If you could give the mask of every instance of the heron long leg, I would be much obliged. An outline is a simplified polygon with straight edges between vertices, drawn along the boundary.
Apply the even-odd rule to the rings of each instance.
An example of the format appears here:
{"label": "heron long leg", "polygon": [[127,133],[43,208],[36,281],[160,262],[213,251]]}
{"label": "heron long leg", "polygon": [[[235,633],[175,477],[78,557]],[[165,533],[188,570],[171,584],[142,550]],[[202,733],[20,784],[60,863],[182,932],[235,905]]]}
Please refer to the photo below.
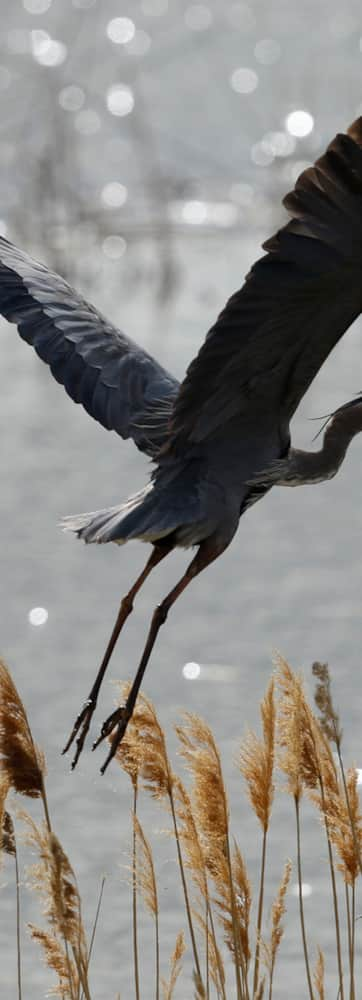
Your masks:
{"label": "heron long leg", "polygon": [[93,745],[93,750],[115,729],[109,753],[101,769],[101,773],[104,773],[124,735],[133,712],[138,694],[146,668],[152,652],[160,627],[166,620],[169,610],[192,580],[218,556],[223,551],[208,540],[200,545],[198,552],[188,567],[183,576],[155,610],[153,614],[146,642],[138,669],[125,705],[118,708],[107,718],[102,727],[100,736]]}
{"label": "heron long leg", "polygon": [[91,719],[96,707],[99,691],[110,659],[120,633],[128,617],[132,612],[134,599],[152,570],[173,548],[173,542],[155,546],[143,570],[129,591],[122,599],[116,621],[113,629],[96,678],[88,697],[76,719],[69,738],[62,752],[64,755],[68,750],[76,737],[76,751],[71,765],[72,769],[76,766],[90,726]]}

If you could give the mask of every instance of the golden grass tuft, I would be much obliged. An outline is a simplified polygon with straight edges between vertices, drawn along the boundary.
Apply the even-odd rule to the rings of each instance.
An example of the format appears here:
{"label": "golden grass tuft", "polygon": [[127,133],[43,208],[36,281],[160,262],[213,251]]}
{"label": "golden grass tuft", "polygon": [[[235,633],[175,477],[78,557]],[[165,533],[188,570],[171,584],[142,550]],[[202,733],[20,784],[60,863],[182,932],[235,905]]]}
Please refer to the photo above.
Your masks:
{"label": "golden grass tuft", "polygon": [[319,1000],[324,1000],[325,996],[324,983],[324,966],[325,968],[323,952],[318,946],[318,951],[316,965],[315,970],[313,976],[314,983]]}
{"label": "golden grass tuft", "polygon": [[158,913],[158,905],[157,886],[152,851],[149,842],[146,837],[139,821],[135,814],[133,820],[136,836],[136,840],[138,847],[136,881],[137,887],[146,907],[154,918]]}
{"label": "golden grass tuft", "polygon": [[175,947],[170,960],[170,973],[169,980],[162,979],[162,987],[164,1000],[172,1000],[173,995],[177,981],[182,969],[182,960],[185,950],[185,945],[183,932],[181,930],[177,935]]}
{"label": "golden grass tuft", "polygon": [[16,846],[14,824],[8,811],[4,811],[2,819],[1,844],[1,850],[10,855],[16,856]]}
{"label": "golden grass tuft", "polygon": [[268,830],[274,794],[273,771],[274,771],[275,751],[276,709],[275,705],[274,692],[275,685],[273,678],[269,684],[264,698],[261,704],[261,712],[263,731],[263,739],[259,739],[253,731],[249,731],[244,739],[239,752],[238,766],[247,784],[248,794],[252,807],[258,818],[263,830]]}
{"label": "golden grass tuft", "polygon": [[[130,776],[133,781],[142,777],[144,786],[149,790],[154,798],[162,798],[170,794],[173,782],[173,773],[168,757],[164,732],[159,722],[152,702],[145,695],[139,694],[132,717],[128,725],[126,735],[117,749],[116,757],[121,766]],[[131,686],[127,685],[121,685],[121,696],[120,703],[123,704]]]}
{"label": "golden grass tuft", "polygon": [[25,709],[7,668],[0,659],[0,753],[2,780],[8,781],[8,786],[17,792],[32,797],[39,797],[42,793],[45,768],[44,756],[34,743]]}
{"label": "golden grass tuft", "polygon": [[[132,900],[135,962],[132,994],[141,1000],[142,966],[138,977],[137,915],[136,894],[140,894],[155,926],[155,986],[150,988],[148,972],[147,990],[159,1000],[161,988],[165,1000],[172,1000],[182,968],[185,945],[183,931],[178,934],[167,979],[160,979],[160,933],[162,914],[152,847],[138,816],[138,800],[145,792],[170,810],[193,956],[192,993],[194,1000],[258,1000],[272,1000],[275,974],[283,937],[291,863],[287,860],[267,923],[263,913],[264,876],[268,863],[266,841],[271,822],[278,764],[287,779],[287,791],[294,798],[301,932],[306,970],[306,994],[312,1000],[325,1000],[324,957],[319,948],[313,969],[310,962],[302,892],[302,866],[303,794],[307,793],[321,818],[326,835],[336,937],[337,982],[340,1000],[355,1000],[357,923],[356,884],[361,871],[362,819],[355,767],[346,771],[336,763],[333,748],[336,744],[341,763],[341,727],[332,703],[329,670],[325,665],[316,664],[318,720],[305,697],[302,680],[280,656],[275,677],[269,684],[261,706],[261,736],[247,731],[236,763],[246,782],[247,797],[261,830],[261,855],[259,889],[254,903],[246,860],[247,854],[232,837],[229,805],[218,747],[208,724],[196,715],[186,714],[176,728],[180,755],[189,780],[187,785],[171,765],[164,733],[153,706],[145,696],[140,696],[126,735],[117,752],[117,760],[130,779],[133,791]],[[10,788],[42,800],[46,822],[38,823],[24,811],[17,813],[26,825],[28,842],[39,858],[29,871],[30,886],[40,894],[47,923],[45,928],[29,924],[31,936],[40,947],[47,964],[57,976],[57,983],[50,991],[66,1000],[92,1000],[88,976],[99,905],[88,950],[81,909],[81,900],[75,875],[66,853],[51,828],[44,787],[45,760],[34,744],[25,710],[6,668],[0,665],[0,824],[2,853],[13,855],[17,898],[18,958],[18,1000],[22,1000],[19,919],[20,912],[18,850],[11,816],[5,806]],[[344,891],[345,907],[340,910],[338,880]],[[122,702],[130,687],[122,687]]]}
{"label": "golden grass tuft", "polygon": [[318,662],[314,662],[312,666],[312,672],[317,681],[315,692],[315,702],[320,714],[320,722],[323,730],[329,740],[337,745],[341,743],[343,735],[338,714],[335,710],[333,704],[331,690],[331,683],[328,664],[322,664]]}
{"label": "golden grass tuft", "polygon": [[48,994],[60,996],[64,1000],[72,1000],[79,995],[77,970],[74,961],[70,961],[65,949],[55,934],[51,932],[38,927],[30,923],[29,928],[32,939],[39,944],[43,952],[44,958],[47,966],[55,972],[58,978],[58,985],[52,987]]}

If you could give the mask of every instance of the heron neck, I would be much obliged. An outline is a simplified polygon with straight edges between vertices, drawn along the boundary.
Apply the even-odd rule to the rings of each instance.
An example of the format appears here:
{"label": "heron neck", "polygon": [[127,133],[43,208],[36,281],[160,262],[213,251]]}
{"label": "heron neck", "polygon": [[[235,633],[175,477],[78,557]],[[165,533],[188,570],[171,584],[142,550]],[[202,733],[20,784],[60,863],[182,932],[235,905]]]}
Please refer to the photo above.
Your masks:
{"label": "heron neck", "polygon": [[325,436],[323,447],[317,452],[309,452],[296,449],[291,449],[288,462],[292,476],[296,478],[300,484],[320,482],[334,477],[338,471],[344,459],[351,437],[345,434],[340,433],[329,436]]}

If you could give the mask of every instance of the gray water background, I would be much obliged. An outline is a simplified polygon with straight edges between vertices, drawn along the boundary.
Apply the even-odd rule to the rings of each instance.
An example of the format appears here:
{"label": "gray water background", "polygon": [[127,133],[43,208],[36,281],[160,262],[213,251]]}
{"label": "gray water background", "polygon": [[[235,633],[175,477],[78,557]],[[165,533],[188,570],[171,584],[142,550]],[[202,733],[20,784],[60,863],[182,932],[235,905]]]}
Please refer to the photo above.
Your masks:
{"label": "gray water background", "polygon": [[[50,808],[55,828],[69,855],[79,879],[87,927],[91,924],[103,872],[107,878],[94,958],[93,981],[96,1000],[131,996],[130,891],[126,870],[130,845],[131,792],[126,776],[114,765],[103,778],[98,774],[104,751],[91,754],[88,745],[73,775],[60,751],[74,716],[87,693],[122,595],[143,564],[148,549],[140,542],[127,546],[85,547],[56,528],[61,515],[116,503],[144,483],[148,464],[132,445],[108,434],[72,403],[12,327],[1,324],[1,381],[0,404],[1,450],[1,650],[28,709],[34,735],[47,755]],[[345,761],[360,764],[361,670],[361,440],[357,437],[336,480],[310,488],[276,489],[245,516],[230,549],[194,583],[175,608],[161,634],[146,677],[145,690],[154,701],[173,753],[175,746],[172,729],[182,710],[196,711],[210,722],[221,750],[230,797],[232,824],[256,887],[261,837],[232,760],[247,726],[258,726],[258,705],[271,675],[273,651],[278,650],[294,665],[303,669],[310,694],[312,660],[330,661],[335,698],[344,725]],[[96,304],[180,376],[218,310],[258,252],[260,233],[252,239],[181,237],[176,241],[182,283],[169,311],[154,308],[145,283],[135,301],[126,296],[118,263],[97,290]],[[336,996],[335,948],[326,852],[317,817],[306,804],[303,810],[303,878],[313,889],[305,904],[312,951],[317,943],[325,950],[328,996]],[[309,448],[316,426],[308,421],[327,412],[360,390],[360,325],[356,324],[335,350],[304,399],[293,425],[293,443]],[[156,571],[140,595],[112,661],[97,712],[97,726],[110,711],[115,695],[109,680],[131,677],[138,660],[152,608],[182,572],[188,555],[178,551]],[[158,833],[169,825],[167,816],[144,795],[141,805],[142,822],[155,847],[159,881],[163,970],[184,917],[172,842]],[[285,934],[276,981],[276,998],[306,997],[296,896],[290,893]],[[268,869],[268,908],[287,857],[296,858],[292,800],[279,792],[272,823]],[[15,998],[14,894],[10,864],[2,874],[0,942],[4,997]],[[25,997],[34,1000],[43,995],[52,978],[39,961],[33,944],[24,936]],[[152,997],[153,928],[148,917],[142,921],[142,997]],[[28,612],[39,605],[50,613],[46,625],[37,628],[29,624]],[[186,682],[181,669],[188,660],[202,664],[199,680]],[[37,918],[35,901],[23,892],[24,918]],[[180,980],[177,996],[188,1000],[193,990],[187,978]]]}
{"label": "gray water background", "polygon": [[[255,0],[254,4],[209,0],[210,24],[204,32],[191,31],[185,20],[190,0],[164,1],[162,15],[154,16],[158,0],[134,0],[128,5],[110,0],[54,0],[43,15],[31,14],[29,0],[2,0],[0,47],[0,229],[72,279],[111,318],[180,376],[227,298],[239,285],[265,239],[281,219],[280,198],[293,184],[296,170],[319,154],[336,131],[346,126],[361,109],[361,8],[356,0],[341,5],[333,0]],[[133,446],[104,431],[70,401],[12,327],[0,323],[0,555],[1,650],[27,707],[35,736],[47,755],[50,810],[53,822],[78,876],[88,930],[92,925],[101,878],[108,875],[92,967],[93,997],[98,1000],[133,997],[128,872],[131,795],[127,779],[115,766],[100,778],[101,749],[92,756],[88,746],[74,775],[60,752],[76,713],[87,694],[122,596],[146,560],[146,546],[87,548],[57,529],[60,516],[117,503],[144,483],[149,465]],[[230,797],[232,824],[256,887],[259,869],[260,835],[232,760],[247,726],[258,726],[258,705],[270,677],[274,649],[303,670],[310,695],[312,660],[329,660],[344,731],[345,760],[361,766],[361,440],[357,437],[337,478],[329,483],[292,490],[275,489],[243,518],[231,548],[182,597],[161,633],[146,676],[145,691],[154,699],[175,760],[173,726],[184,709],[200,712],[212,726],[221,751]],[[308,419],[325,414],[361,390],[361,326],[358,322],[333,352],[302,403],[292,426],[294,445],[309,448],[317,426]],[[337,995],[335,949],[326,853],[318,819],[306,802],[303,807],[303,878],[313,891],[304,901],[312,953],[318,943],[325,951],[327,998]],[[153,607],[183,571],[188,554],[176,553],[157,570],[141,594],[113,658],[98,707],[95,731],[114,703],[111,679],[133,676]],[[170,822],[162,809],[143,796],[140,816],[154,848],[159,885],[163,974],[178,931],[185,921],[172,841],[160,833]],[[167,204],[194,198],[217,204],[234,204],[233,184],[249,184],[234,230],[171,227]],[[289,893],[286,929],[276,976],[275,999],[307,997],[300,937],[297,896]],[[0,997],[16,1000],[15,909],[11,858],[0,873]],[[302,107],[314,115],[314,129],[285,161],[277,158],[265,168],[254,163],[253,148],[269,130],[283,129],[287,113]],[[287,857],[296,858],[292,801],[279,792],[273,812],[267,873],[266,914]],[[147,52],[136,58],[107,40],[106,23],[116,15],[131,17],[151,41]],[[24,1000],[41,1000],[53,980],[25,932],[23,936]],[[67,47],[66,59],[60,66],[44,67],[31,56],[31,30],[45,30]],[[78,117],[61,109],[60,94],[70,84],[84,89],[84,106],[99,124],[91,135],[81,130]],[[146,915],[140,935],[142,1000],[152,998],[153,929]],[[133,89],[135,112],[120,120],[106,110],[106,88],[119,80]],[[127,185],[130,194],[123,210],[100,208],[103,184],[115,180]],[[230,86],[230,73],[240,65],[258,73],[258,87],[249,95],[236,94]],[[113,232],[127,238],[127,254],[116,262],[102,256],[102,239]],[[277,41],[281,53],[273,65],[261,65],[255,58],[255,44],[266,37]],[[41,923],[38,903],[23,887],[23,919]],[[185,974],[177,987],[177,1000],[192,1000],[189,947]],[[38,605],[48,609],[48,622],[38,629],[29,624],[29,611]],[[181,669],[188,660],[201,663],[200,679],[186,682]],[[362,996],[361,971],[357,965],[357,996]]]}

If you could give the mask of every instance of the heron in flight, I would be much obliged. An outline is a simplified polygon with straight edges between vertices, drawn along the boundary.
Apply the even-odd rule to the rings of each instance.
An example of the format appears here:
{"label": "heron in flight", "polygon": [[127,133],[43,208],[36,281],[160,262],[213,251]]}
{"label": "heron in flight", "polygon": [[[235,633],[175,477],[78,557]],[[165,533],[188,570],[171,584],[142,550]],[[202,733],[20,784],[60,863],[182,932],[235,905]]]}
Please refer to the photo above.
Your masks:
{"label": "heron in flight", "polygon": [[362,395],[336,410],[326,426],[321,450],[308,452],[291,448],[289,423],[300,402],[329,353],[362,310],[362,121],[359,117],[345,134],[338,134],[315,165],[305,170],[283,202],[291,218],[263,247],[266,253],[253,265],[242,287],[227,302],[181,384],[144,350],[116,328],[57,275],[1,237],[0,242],[0,313],[17,325],[21,337],[30,343],[71,397],[107,429],[132,440],[154,463],[150,483],[125,503],[107,509],[66,518],[62,525],[87,543],[125,542],[138,538],[153,546],[146,565],[120,604],[118,615],[93,687],[74,724],[64,752],[75,742],[74,767],[83,748],[105,672],[120,632],[133,607],[134,599],[150,573],[175,547],[198,548],[184,574],[153,613],[143,653],[126,702],[107,718],[93,747],[109,736],[110,747],[102,772],[113,757],[126,730],[157,635],[173,604],[196,576],[227,549],[236,531],[242,514],[274,485],[293,486],[330,479],[338,471],[352,437],[362,430]]}

